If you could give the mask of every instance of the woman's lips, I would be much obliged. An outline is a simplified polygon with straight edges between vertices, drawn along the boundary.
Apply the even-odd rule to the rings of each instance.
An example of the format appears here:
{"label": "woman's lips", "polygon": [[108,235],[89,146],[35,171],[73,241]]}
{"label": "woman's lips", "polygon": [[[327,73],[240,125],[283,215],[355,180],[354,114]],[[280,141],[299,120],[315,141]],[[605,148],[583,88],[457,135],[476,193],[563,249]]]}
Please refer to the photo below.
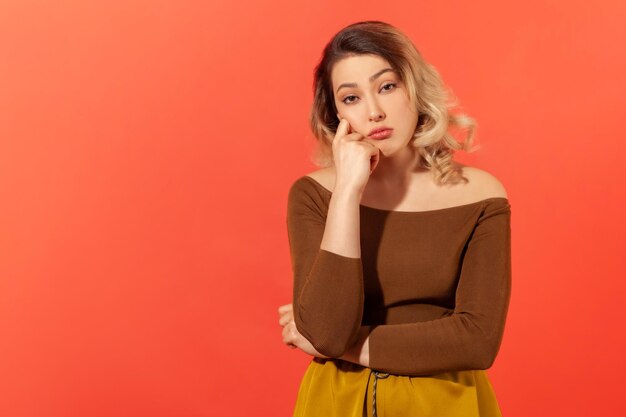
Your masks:
{"label": "woman's lips", "polygon": [[368,136],[371,138],[379,140],[385,139],[391,136],[393,131],[393,129],[385,129],[376,132]]}

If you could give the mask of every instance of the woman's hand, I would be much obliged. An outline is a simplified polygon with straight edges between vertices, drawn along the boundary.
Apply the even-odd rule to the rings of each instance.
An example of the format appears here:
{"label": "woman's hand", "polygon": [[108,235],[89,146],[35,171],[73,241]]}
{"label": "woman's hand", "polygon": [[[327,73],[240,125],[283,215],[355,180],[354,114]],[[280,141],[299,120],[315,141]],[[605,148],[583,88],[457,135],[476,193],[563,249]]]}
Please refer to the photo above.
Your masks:
{"label": "woman's hand", "polygon": [[293,308],[292,304],[288,304],[279,307],[278,311],[280,316],[279,323],[283,328],[282,334],[284,343],[289,347],[293,349],[298,348],[308,354],[316,357],[327,358],[327,356],[323,355],[316,350],[309,341],[300,334],[297,329],[293,317]]}
{"label": "woman's hand", "polygon": [[336,185],[348,187],[353,187],[362,192],[369,179],[370,175],[377,166],[379,159],[379,149],[369,143],[363,141],[364,136],[357,132],[350,133],[350,127],[349,122],[345,119],[341,119],[334,138],[332,142],[333,158],[336,171]]}

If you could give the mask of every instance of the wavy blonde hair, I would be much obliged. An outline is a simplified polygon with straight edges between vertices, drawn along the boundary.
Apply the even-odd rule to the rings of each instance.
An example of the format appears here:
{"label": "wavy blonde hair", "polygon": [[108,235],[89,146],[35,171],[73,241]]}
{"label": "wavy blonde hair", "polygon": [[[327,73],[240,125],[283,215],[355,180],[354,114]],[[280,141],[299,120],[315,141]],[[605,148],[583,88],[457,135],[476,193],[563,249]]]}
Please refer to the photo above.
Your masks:
{"label": "wavy blonde hair", "polygon": [[[311,129],[319,145],[312,159],[318,167],[327,167],[333,165],[332,144],[339,122],[332,89],[331,72],[335,63],[344,58],[356,55],[372,54],[384,58],[399,75],[408,92],[410,102],[417,110],[419,115],[416,128],[410,143],[419,153],[421,166],[430,169],[437,184],[455,183],[461,180],[468,181],[462,175],[461,169],[453,163],[453,155],[456,150],[472,152],[479,147],[472,147],[476,126],[474,120],[462,112],[450,112],[458,106],[451,93],[444,85],[436,69],[424,60],[422,56],[408,37],[391,25],[380,21],[365,21],[349,25],[336,34],[325,47],[321,59],[314,72],[314,98],[309,117]],[[466,131],[466,138],[464,142],[457,141],[451,132],[452,129]]]}

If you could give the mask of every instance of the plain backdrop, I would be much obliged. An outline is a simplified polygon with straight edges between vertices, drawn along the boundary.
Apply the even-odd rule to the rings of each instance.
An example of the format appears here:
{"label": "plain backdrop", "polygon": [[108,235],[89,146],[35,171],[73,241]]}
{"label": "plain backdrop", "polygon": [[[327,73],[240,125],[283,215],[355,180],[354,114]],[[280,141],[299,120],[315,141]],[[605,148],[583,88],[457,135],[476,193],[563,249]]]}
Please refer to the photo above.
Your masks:
{"label": "plain backdrop", "polygon": [[359,20],[383,20],[403,30],[438,70],[467,113],[478,121],[479,152],[456,155],[459,161],[491,172],[506,186],[512,209],[513,289],[506,331],[497,360],[488,371],[505,417],[623,415],[625,262],[624,249],[626,188],[623,183],[624,144],[626,3],[621,0],[433,1],[199,1],[97,0],[51,1],[3,0],[0,4],[0,415],[10,417],[113,416],[291,416],[301,376],[311,358],[282,344],[277,307],[291,301],[292,279],[286,228],[286,196],[294,180],[317,168],[309,160],[314,143],[306,121],[312,97],[312,73],[326,42],[342,27]]}

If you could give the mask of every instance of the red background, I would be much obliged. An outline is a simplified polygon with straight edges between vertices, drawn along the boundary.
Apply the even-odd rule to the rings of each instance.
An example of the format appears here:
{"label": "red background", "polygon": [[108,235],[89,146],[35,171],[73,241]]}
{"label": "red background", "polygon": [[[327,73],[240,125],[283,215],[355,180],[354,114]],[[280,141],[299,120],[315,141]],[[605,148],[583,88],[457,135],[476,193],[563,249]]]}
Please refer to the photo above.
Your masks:
{"label": "red background", "polygon": [[276,308],[291,301],[291,274],[285,219],[287,189],[296,178],[315,169],[308,159],[313,143],[307,123],[313,69],[328,39],[346,24],[369,19],[385,20],[407,33],[459,98],[464,110],[478,120],[480,151],[457,159],[494,173],[506,186],[512,206],[513,254],[513,295],[503,344],[494,366],[488,371],[505,417],[623,414],[624,331],[624,205],[626,195],[620,163],[625,163],[623,125],[626,61],[622,45],[625,34],[626,3],[620,0],[503,2],[494,0],[460,1],[333,2],[253,1],[233,2],[108,0],[47,2],[3,0],[0,9],[0,416],[289,416],[308,357],[283,346]]}

